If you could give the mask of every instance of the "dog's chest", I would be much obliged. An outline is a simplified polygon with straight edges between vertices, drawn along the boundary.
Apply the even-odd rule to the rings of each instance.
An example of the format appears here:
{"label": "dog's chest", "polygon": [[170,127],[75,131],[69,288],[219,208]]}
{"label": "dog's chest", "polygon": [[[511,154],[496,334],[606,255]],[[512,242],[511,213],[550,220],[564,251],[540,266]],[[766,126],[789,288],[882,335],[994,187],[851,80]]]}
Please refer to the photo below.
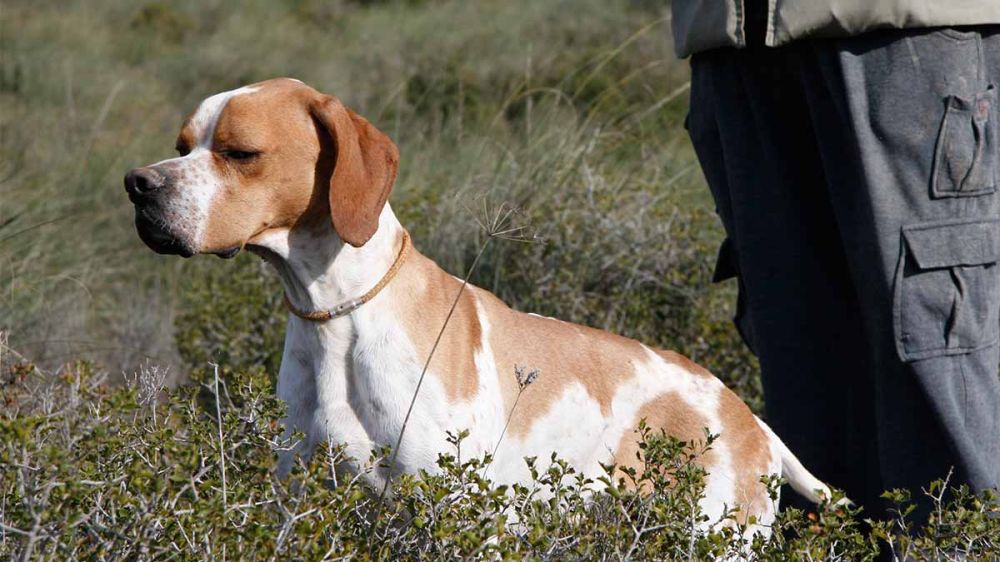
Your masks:
{"label": "dog's chest", "polygon": [[[364,330],[341,329],[346,323],[331,323],[321,326],[307,325],[292,320],[287,333],[278,387],[279,396],[287,402],[289,428],[305,432],[308,450],[323,442],[346,443],[352,456],[358,459],[367,459],[373,447],[394,446],[405,421],[406,427],[395,470],[434,469],[438,454],[451,450],[446,433],[473,427],[473,416],[481,404],[449,404],[444,389],[432,372],[425,376],[409,419],[406,415],[420,379],[423,364],[404,333],[386,322],[376,326],[366,325]],[[485,440],[474,437],[463,445],[463,451],[485,449]]]}

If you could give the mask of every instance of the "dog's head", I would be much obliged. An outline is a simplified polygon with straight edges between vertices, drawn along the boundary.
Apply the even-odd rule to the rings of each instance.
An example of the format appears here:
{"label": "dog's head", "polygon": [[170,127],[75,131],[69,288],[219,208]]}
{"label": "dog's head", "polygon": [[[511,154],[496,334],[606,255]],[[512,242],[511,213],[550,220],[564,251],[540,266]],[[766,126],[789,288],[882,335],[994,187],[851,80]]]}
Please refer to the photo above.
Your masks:
{"label": "dog's head", "polygon": [[125,188],[135,208],[135,224],[141,239],[156,252],[187,256],[202,252],[231,257],[256,237],[274,229],[290,228],[313,221],[330,220],[341,241],[361,247],[374,233],[397,172],[399,150],[388,137],[333,97],[324,95],[294,79],[274,79],[212,96],[203,101],[184,123],[175,143],[179,156],[130,171],[125,178]]}

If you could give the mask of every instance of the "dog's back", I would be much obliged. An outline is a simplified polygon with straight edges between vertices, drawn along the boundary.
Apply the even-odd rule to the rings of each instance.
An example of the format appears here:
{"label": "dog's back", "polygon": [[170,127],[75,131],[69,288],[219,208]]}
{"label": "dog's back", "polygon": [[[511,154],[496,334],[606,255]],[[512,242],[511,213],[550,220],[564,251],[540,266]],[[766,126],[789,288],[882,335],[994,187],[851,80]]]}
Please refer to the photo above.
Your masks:
{"label": "dog's back", "polygon": [[[462,283],[417,253],[402,271],[390,290],[391,306],[420,358],[428,355],[457,295],[459,299],[434,355],[429,372],[436,382],[425,398],[446,400],[451,423],[472,429],[468,445],[470,451],[498,451],[488,474],[502,483],[527,480],[526,456],[548,459],[552,452],[592,476],[602,474],[601,464],[613,463],[640,470],[637,426],[642,419],[655,432],[661,431],[693,444],[705,443],[707,431],[719,437],[698,461],[708,474],[704,506],[711,519],[716,520],[726,508],[740,507],[736,519],[743,523],[751,513],[760,521],[772,520],[774,507],[761,476],[782,473],[785,448],[738,397],[709,372],[680,354],[650,348],[636,341],[588,327],[513,310],[489,292],[469,284],[459,297]],[[502,443],[496,448],[497,429],[508,424]],[[528,374],[535,380],[524,386]]]}

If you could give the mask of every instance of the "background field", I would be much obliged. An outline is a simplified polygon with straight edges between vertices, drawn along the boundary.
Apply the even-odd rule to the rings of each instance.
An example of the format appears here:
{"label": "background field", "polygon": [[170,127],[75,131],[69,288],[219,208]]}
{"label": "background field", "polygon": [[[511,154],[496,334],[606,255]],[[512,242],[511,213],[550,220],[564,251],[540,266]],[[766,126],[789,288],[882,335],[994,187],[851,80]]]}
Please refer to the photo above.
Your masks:
{"label": "background field", "polygon": [[278,424],[283,410],[273,391],[285,321],[278,278],[254,257],[181,259],[154,255],[137,238],[121,177],[132,167],[169,157],[181,119],[209,94],[276,76],[292,76],[339,97],[396,139],[403,157],[391,204],[421,250],[454,274],[463,275],[486,240],[481,223],[498,209],[516,209],[513,220],[532,241],[491,240],[471,279],[517,308],[600,327],[685,353],[710,368],[760,413],[762,404],[757,366],[731,326],[734,285],[708,283],[722,232],[683,126],[688,96],[687,65],[672,56],[665,0],[254,0],[248,1],[0,0],[0,560],[236,560],[666,559],[711,560],[751,553],[759,560],[874,560],[880,550],[913,560],[1000,560],[1000,506],[960,490],[949,502],[939,481],[928,489],[934,509],[927,527],[916,529],[904,491],[887,496],[901,507],[877,522],[853,509],[782,510],[771,541],[746,542],[729,527],[708,534],[696,532],[705,475],[693,460],[704,446],[652,435],[640,452],[645,468],[632,487],[609,481],[610,493],[592,494],[592,484],[557,462],[520,487],[496,488],[483,478],[489,460],[461,458],[460,438],[453,438],[456,454],[441,456],[436,474],[398,477],[385,504],[340,471],[343,454],[333,443],[286,478],[276,477],[276,451],[292,446]]}
{"label": "background field", "polygon": [[225,263],[206,256],[185,260],[154,255],[136,237],[120,179],[130,167],[169,157],[181,119],[209,94],[275,76],[292,76],[340,97],[396,139],[403,156],[391,203],[421,249],[451,272],[461,275],[484,240],[477,220],[499,204],[515,205],[538,241],[493,243],[472,278],[518,308],[601,327],[684,352],[709,366],[759,410],[761,405],[754,363],[729,324],[732,286],[710,287],[708,280],[721,231],[682,124],[687,104],[687,66],[671,54],[666,3],[634,0],[514,1],[283,1],[59,2],[4,0],[0,16],[0,324],[12,351],[52,370],[70,359],[93,359],[114,373],[133,372],[143,360],[170,368],[174,380],[184,378],[187,368],[213,361],[229,366],[262,365],[276,372],[284,321],[277,279],[250,255]]}

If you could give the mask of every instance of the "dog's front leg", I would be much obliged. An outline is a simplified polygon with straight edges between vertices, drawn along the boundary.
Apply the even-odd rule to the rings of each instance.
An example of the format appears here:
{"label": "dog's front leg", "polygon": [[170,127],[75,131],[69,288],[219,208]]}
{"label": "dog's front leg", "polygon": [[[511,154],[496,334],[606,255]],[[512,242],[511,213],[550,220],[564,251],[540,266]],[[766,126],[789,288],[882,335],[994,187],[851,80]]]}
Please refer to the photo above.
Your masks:
{"label": "dog's front leg", "polygon": [[284,352],[278,378],[277,395],[286,404],[286,415],[282,421],[286,440],[292,439],[296,433],[303,434],[302,439],[279,452],[278,474],[284,478],[294,466],[296,455],[308,461],[317,447],[346,446],[339,468],[353,474],[363,474],[366,480],[374,484],[382,483],[380,475],[369,467],[373,444],[348,396],[348,380],[351,370],[349,337],[321,337],[330,335],[325,327],[317,331],[315,326],[301,326],[299,319],[291,319],[286,337]]}

